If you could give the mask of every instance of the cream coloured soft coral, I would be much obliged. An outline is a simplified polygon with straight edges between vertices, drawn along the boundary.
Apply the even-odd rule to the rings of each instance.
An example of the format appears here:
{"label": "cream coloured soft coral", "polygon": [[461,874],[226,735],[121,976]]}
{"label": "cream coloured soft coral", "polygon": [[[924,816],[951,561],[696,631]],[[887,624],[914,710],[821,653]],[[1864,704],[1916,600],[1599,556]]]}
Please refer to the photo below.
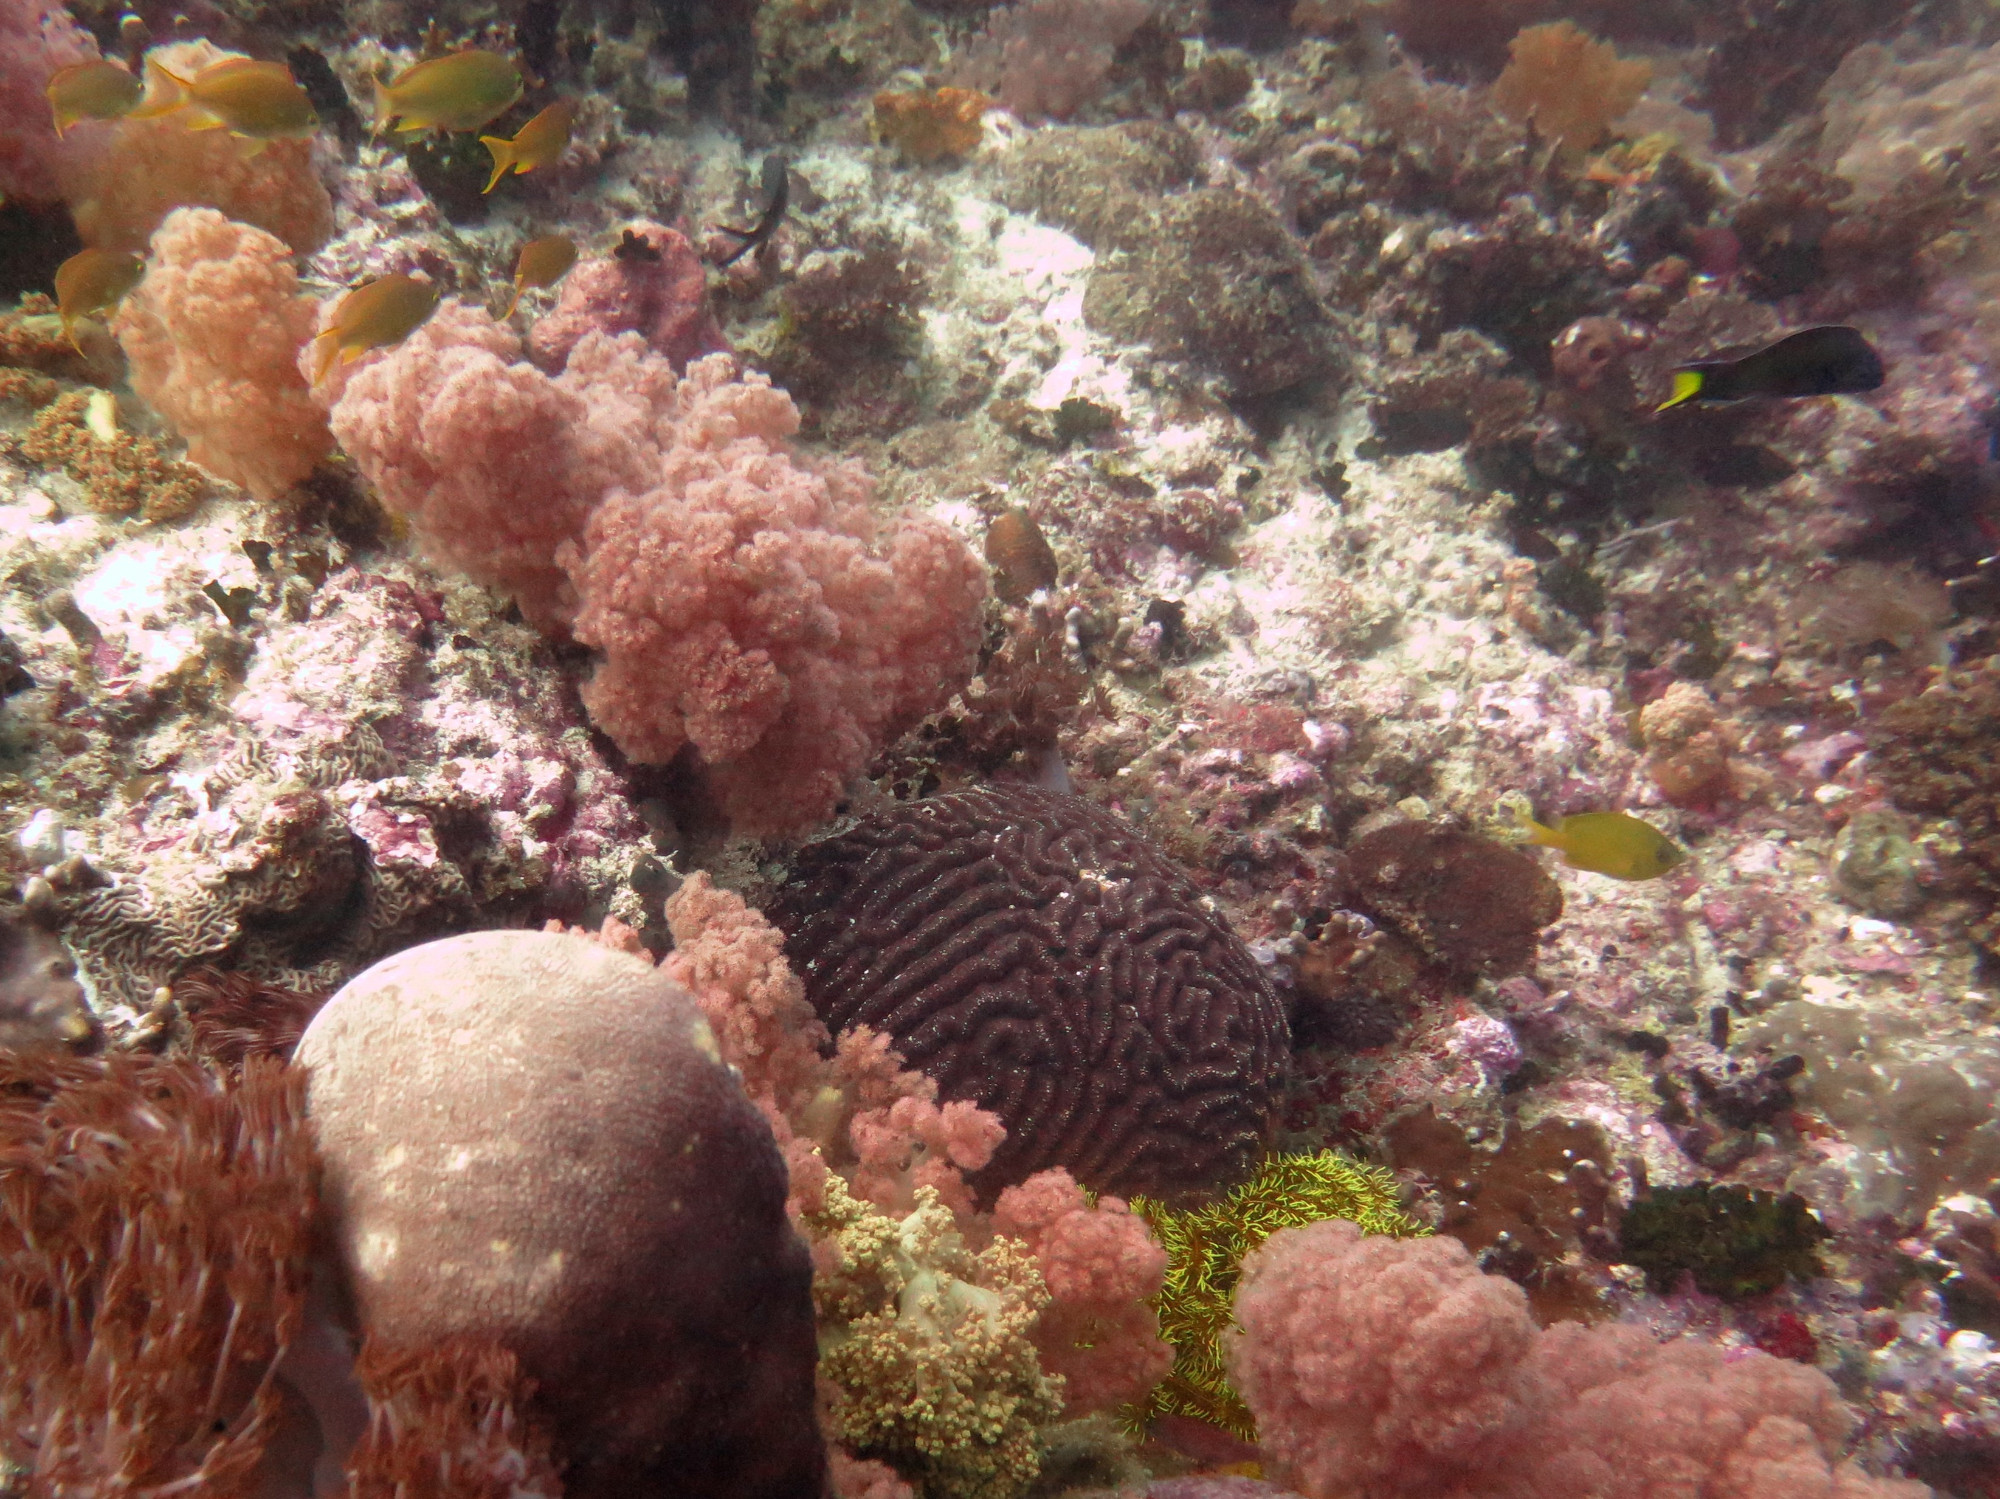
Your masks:
{"label": "cream coloured soft coral", "polygon": [[297,367],[299,351],[313,332],[318,304],[300,292],[289,247],[272,235],[205,207],[173,211],[152,236],[144,278],[123,304],[112,327],[130,363],[132,386],[188,441],[188,459],[264,500],[276,498],[304,478],[332,448],[333,438]]}
{"label": "cream coloured soft coral", "polygon": [[1639,1330],[1620,1326],[1536,1328],[1519,1287],[1481,1271],[1454,1239],[1365,1237],[1351,1222],[1331,1220],[1277,1233],[1245,1260],[1228,1354],[1232,1380],[1257,1419],[1268,1472],[1314,1499],[1770,1499],[1921,1499],[1924,1485],[1869,1477],[1837,1454],[1853,1420],[1825,1375],[1756,1351],[1729,1353],[1694,1338],[1661,1345]]}

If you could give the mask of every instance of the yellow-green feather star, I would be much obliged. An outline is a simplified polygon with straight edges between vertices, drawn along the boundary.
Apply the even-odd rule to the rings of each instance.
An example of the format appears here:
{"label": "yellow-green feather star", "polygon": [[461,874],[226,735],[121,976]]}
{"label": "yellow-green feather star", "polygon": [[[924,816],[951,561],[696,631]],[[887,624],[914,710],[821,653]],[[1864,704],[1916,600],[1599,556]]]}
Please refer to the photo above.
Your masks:
{"label": "yellow-green feather star", "polygon": [[1170,1257],[1163,1288],[1153,1302],[1162,1335],[1177,1351],[1173,1368],[1146,1400],[1126,1407],[1121,1415],[1135,1435],[1159,1415],[1174,1414],[1201,1419],[1252,1442],[1257,1437],[1253,1416],[1226,1380],[1221,1337],[1231,1324],[1233,1298],[1244,1256],[1278,1230],[1337,1217],[1354,1222],[1366,1233],[1413,1237],[1430,1230],[1400,1210],[1398,1187],[1391,1173],[1330,1151],[1269,1157],[1254,1177],[1217,1202],[1178,1212],[1148,1198],[1133,1199],[1132,1209],[1143,1217]]}

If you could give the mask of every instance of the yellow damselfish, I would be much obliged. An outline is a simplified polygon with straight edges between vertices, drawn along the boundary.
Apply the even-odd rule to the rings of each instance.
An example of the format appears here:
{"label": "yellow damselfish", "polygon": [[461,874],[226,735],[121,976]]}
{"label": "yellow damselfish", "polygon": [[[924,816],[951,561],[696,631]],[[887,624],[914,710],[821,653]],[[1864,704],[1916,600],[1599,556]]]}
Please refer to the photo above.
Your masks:
{"label": "yellow damselfish", "polygon": [[416,64],[387,84],[375,79],[375,133],[379,135],[393,123],[398,134],[411,134],[425,130],[470,131],[484,126],[512,105],[524,89],[524,79],[514,60],[484,49],[474,49]]}
{"label": "yellow damselfish", "polygon": [[53,275],[63,332],[78,352],[82,352],[73,327],[77,320],[115,306],[139,282],[144,270],[143,258],[135,254],[87,248],[63,261]]}
{"label": "yellow damselfish", "polygon": [[577,105],[571,100],[558,100],[545,108],[525,124],[511,141],[497,136],[481,136],[481,141],[493,156],[493,171],[482,192],[489,193],[510,170],[518,174],[554,163],[568,146]]}
{"label": "yellow damselfish", "polygon": [[134,110],[145,91],[142,81],[126,68],[114,62],[98,59],[58,69],[50,78],[46,91],[53,113],[54,127],[59,138],[71,124],[83,119],[116,119]]}
{"label": "yellow damselfish", "polygon": [[401,273],[392,273],[362,284],[345,294],[337,305],[328,326],[316,336],[315,385],[325,378],[336,360],[350,362],[373,349],[395,345],[424,323],[438,307],[439,293],[435,285]]}
{"label": "yellow damselfish", "polygon": [[514,294],[502,318],[511,317],[524,291],[531,288],[546,288],[555,284],[575,263],[578,253],[576,245],[567,236],[553,235],[530,240],[523,245],[518,255],[514,278]]}
{"label": "yellow damselfish", "polygon": [[311,100],[285,64],[232,55],[184,77],[149,57],[148,70],[172,87],[162,90],[159,98],[134,112],[138,117],[152,117],[183,108],[191,109],[191,130],[225,129],[251,143],[310,135],[319,123]]}
{"label": "yellow damselfish", "polygon": [[1595,812],[1560,818],[1554,826],[1545,825],[1522,813],[1516,813],[1531,842],[1558,850],[1569,867],[1625,880],[1646,880],[1666,873],[1687,859],[1686,852],[1647,822],[1620,812]]}

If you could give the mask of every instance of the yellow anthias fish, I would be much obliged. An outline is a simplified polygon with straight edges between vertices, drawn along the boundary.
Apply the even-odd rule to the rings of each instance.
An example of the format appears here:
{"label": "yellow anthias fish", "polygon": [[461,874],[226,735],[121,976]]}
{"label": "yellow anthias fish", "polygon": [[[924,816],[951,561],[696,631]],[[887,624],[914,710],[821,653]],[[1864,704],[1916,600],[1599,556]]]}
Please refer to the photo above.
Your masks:
{"label": "yellow anthias fish", "polygon": [[514,60],[479,48],[416,64],[387,84],[374,80],[376,112],[374,128],[377,136],[393,124],[400,135],[426,130],[465,131],[478,129],[497,117],[517,100],[524,89],[524,79]]}
{"label": "yellow anthias fish", "polygon": [[232,55],[200,69],[191,76],[182,76],[149,58],[148,67],[179,91],[173,105],[164,100],[135,113],[147,116],[171,112],[174,107],[188,107],[196,114],[188,126],[194,130],[225,129],[236,136],[259,144],[274,139],[301,137],[311,134],[320,123],[310,99],[285,64]]}
{"label": "yellow anthias fish", "polygon": [[59,138],[72,125],[83,119],[116,119],[133,111],[144,93],[143,81],[119,63],[99,59],[60,68],[51,76],[46,91],[52,109],[54,127]]}
{"label": "yellow anthias fish", "polygon": [[328,326],[316,336],[315,385],[325,378],[336,360],[350,362],[373,349],[395,345],[424,323],[438,307],[439,293],[435,285],[401,273],[393,273],[362,284],[345,294],[337,305]]}
{"label": "yellow anthias fish", "polygon": [[1569,867],[1625,880],[1646,880],[1666,873],[1687,859],[1685,851],[1648,823],[1621,812],[1595,812],[1560,818],[1554,827],[1536,821],[1525,813],[1516,813],[1531,842],[1558,850]]}
{"label": "yellow anthias fish", "polygon": [[74,327],[76,321],[114,306],[140,281],[145,263],[139,255],[98,249],[86,249],[64,261],[53,274],[57,303],[64,334],[81,354]]}
{"label": "yellow anthias fish", "polygon": [[482,192],[489,193],[509,171],[521,174],[556,161],[569,144],[577,105],[571,100],[558,100],[545,108],[524,125],[511,141],[497,136],[479,137],[495,159],[493,171]]}
{"label": "yellow anthias fish", "polygon": [[522,246],[518,256],[514,277],[514,293],[502,318],[511,317],[524,291],[531,288],[546,288],[555,284],[574,264],[578,255],[577,247],[567,236],[553,235],[530,240]]}

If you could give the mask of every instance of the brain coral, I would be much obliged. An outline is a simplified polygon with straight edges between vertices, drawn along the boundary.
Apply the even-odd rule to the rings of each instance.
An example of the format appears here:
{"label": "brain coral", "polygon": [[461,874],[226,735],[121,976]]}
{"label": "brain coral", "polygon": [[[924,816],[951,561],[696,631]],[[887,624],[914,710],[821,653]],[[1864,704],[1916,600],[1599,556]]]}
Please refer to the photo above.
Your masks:
{"label": "brain coral", "polygon": [[334,996],[309,1026],[296,1055],[309,1072],[308,1108],[321,1144],[334,1240],[363,1331],[391,1346],[425,1347],[462,1334],[491,1335],[517,1356],[561,1448],[567,1499],[655,1492],[691,1499],[784,1499],[818,1493],[825,1464],[813,1408],[816,1349],[809,1255],[785,1218],[786,1170],[768,1127],[719,1056],[714,1037],[686,991],[646,962],[576,935],[493,930],[419,945],[374,965]]}
{"label": "brain coral", "polygon": [[1074,795],[1024,786],[996,786],[895,806],[802,850],[767,915],[787,934],[786,952],[816,1008],[835,1032],[862,1023],[883,1032],[953,1100],[969,1100],[1001,1116],[1009,1135],[974,1184],[987,1195],[1047,1167],[1064,1166],[1095,1190],[1175,1199],[1247,1177],[1263,1150],[1290,1044],[1284,1010],[1253,958],[1174,865],[1121,818]]}

